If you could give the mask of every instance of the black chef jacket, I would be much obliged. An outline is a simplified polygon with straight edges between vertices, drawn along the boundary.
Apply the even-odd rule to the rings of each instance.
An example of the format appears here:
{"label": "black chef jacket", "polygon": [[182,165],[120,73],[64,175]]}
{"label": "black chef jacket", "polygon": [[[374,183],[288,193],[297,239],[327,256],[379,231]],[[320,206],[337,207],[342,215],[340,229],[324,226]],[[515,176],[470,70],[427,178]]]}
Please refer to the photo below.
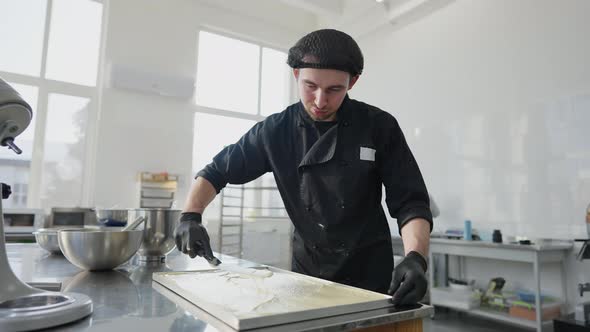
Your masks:
{"label": "black chef jacket", "polygon": [[337,123],[321,135],[301,103],[292,104],[283,112],[271,115],[251,128],[237,143],[227,146],[198,174],[211,182],[218,192],[228,183],[243,184],[255,179],[267,172],[273,173],[286,209],[295,229],[293,241],[293,271],[380,292],[386,292],[391,280],[393,261],[390,231],[381,203],[383,184],[385,188],[386,201],[390,215],[397,219],[399,229],[408,221],[415,218],[423,218],[432,223],[428,194],[421,173],[396,120],[392,115],[373,106],[346,97],[337,113]]}

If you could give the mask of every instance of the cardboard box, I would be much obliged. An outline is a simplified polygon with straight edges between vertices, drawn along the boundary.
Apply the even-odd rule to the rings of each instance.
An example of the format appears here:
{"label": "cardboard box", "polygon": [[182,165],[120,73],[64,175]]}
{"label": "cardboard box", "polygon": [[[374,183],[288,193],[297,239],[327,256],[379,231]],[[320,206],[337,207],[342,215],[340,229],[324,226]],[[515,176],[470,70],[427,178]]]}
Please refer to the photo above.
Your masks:
{"label": "cardboard box", "polygon": [[[532,305],[528,307],[517,305],[512,305],[509,311],[510,316],[536,321],[536,308]],[[561,316],[561,303],[550,303],[548,304],[542,304],[542,321],[551,320],[560,316]]]}

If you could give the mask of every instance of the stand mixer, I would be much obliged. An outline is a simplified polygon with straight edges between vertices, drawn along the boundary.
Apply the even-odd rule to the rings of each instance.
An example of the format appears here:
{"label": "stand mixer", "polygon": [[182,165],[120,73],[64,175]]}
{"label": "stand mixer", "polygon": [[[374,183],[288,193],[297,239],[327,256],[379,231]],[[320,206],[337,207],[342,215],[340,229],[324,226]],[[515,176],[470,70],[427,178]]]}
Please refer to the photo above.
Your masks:
{"label": "stand mixer", "polygon": [[[575,320],[586,324],[590,324],[590,301],[586,301],[577,304],[575,308]],[[578,252],[577,259],[580,261],[590,259],[590,239],[581,239],[577,241],[583,242],[582,246],[579,253]],[[578,284],[578,291],[581,297],[583,297],[584,293],[590,291],[590,283],[587,282]]]}
{"label": "stand mixer", "polygon": [[[4,220],[2,208],[2,200],[0,200],[0,331],[22,331],[52,327],[74,321],[90,315],[93,309],[91,300],[86,294],[51,292],[31,287],[17,278],[9,265],[4,234]],[[15,137],[22,133],[30,123],[32,118],[31,108],[12,87],[0,78],[0,145],[7,147],[18,154],[22,152],[14,142]],[[3,198],[7,198],[11,191],[1,183]]]}

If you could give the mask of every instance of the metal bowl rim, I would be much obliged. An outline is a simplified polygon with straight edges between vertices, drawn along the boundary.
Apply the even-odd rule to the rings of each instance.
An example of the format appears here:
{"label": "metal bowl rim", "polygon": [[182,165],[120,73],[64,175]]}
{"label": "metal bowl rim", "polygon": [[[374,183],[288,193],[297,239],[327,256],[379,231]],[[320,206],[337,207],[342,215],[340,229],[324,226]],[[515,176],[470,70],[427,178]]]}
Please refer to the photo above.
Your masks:
{"label": "metal bowl rim", "polygon": [[128,230],[123,230],[122,227],[106,227],[98,229],[92,228],[87,228],[89,229],[83,228],[82,229],[68,228],[59,230],[58,233],[70,234],[75,233],[93,234],[94,233],[106,234],[119,233],[136,233],[143,232],[143,230],[134,229]]}
{"label": "metal bowl rim", "polygon": [[131,208],[133,209],[129,209],[129,211],[135,211],[133,212],[140,211],[166,211],[177,212],[181,212],[184,210],[179,209],[161,208]]}

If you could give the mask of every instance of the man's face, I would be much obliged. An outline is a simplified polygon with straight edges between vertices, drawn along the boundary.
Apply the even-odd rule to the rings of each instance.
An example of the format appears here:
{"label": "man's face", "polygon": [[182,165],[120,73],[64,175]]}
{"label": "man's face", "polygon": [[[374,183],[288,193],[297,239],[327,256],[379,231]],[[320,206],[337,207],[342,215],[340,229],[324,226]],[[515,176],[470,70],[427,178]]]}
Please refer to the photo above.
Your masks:
{"label": "man's face", "polygon": [[348,90],[350,90],[358,78],[358,76],[353,77],[348,73],[344,71],[329,69],[302,68],[293,70],[298,86],[299,95],[306,111],[313,120],[318,121],[332,121],[336,119],[336,114]]}

